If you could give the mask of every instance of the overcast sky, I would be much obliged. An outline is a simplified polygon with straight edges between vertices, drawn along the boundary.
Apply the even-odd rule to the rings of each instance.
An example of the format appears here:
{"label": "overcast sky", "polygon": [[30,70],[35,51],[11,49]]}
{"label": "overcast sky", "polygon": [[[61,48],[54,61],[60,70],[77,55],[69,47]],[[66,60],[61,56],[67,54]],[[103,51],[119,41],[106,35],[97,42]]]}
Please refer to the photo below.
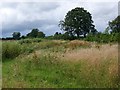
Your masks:
{"label": "overcast sky", "polygon": [[99,31],[104,31],[107,26],[108,22],[112,20],[118,16],[118,1],[120,0],[103,0],[105,1],[99,0],[89,0],[89,2],[84,0],[62,0],[43,0],[45,1],[40,0],[36,0],[29,2],[26,0],[19,2],[16,1],[18,0],[12,0],[11,2],[7,0],[3,0],[0,4],[0,26],[2,26],[2,36],[0,34],[0,37],[9,37],[13,35],[11,34],[14,32],[21,32],[22,35],[24,35],[31,31],[33,28],[37,28],[41,31],[42,31],[47,35],[51,35],[55,33],[56,31],[61,32],[60,28],[58,26],[59,21],[64,19],[65,16],[68,11],[76,7],[82,7],[86,10],[92,14],[92,18],[94,22],[95,28]]}

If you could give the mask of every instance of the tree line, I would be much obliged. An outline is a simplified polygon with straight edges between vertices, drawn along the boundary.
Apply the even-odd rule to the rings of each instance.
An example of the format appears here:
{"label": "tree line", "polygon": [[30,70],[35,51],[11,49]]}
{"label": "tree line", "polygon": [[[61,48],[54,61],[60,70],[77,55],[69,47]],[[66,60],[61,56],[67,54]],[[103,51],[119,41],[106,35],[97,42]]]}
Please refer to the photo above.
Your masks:
{"label": "tree line", "polygon": [[17,40],[23,38],[21,39],[30,38],[39,38],[56,39],[72,40],[77,39],[83,39],[89,41],[106,42],[111,42],[118,41],[120,32],[120,16],[117,17],[113,20],[108,22],[108,25],[104,32],[99,32],[95,29],[95,25],[93,24],[92,15],[86,10],[83,8],[77,7],[69,11],[68,12],[65,17],[64,20],[61,20],[58,25],[63,32],[64,30],[64,33],[62,33],[56,32],[54,35],[50,36],[45,36],[45,35],[42,31],[38,31],[40,30],[36,28],[37,29],[32,29],[32,31],[25,36],[21,36],[21,33],[19,32],[15,32],[11,35],[13,35],[13,39]]}

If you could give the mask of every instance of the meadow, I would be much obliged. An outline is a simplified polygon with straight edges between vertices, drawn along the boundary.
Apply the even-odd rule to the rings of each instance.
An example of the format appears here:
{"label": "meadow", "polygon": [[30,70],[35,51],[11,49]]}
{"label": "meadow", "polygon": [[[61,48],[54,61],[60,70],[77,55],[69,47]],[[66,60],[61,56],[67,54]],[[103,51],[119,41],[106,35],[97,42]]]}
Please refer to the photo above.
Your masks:
{"label": "meadow", "polygon": [[118,88],[119,84],[118,69],[118,47],[117,43],[107,43],[109,44],[101,43],[91,42],[79,40],[71,40],[73,41],[65,40],[55,40],[35,39],[26,39],[22,40],[4,41],[2,43],[2,87],[5,88]]}

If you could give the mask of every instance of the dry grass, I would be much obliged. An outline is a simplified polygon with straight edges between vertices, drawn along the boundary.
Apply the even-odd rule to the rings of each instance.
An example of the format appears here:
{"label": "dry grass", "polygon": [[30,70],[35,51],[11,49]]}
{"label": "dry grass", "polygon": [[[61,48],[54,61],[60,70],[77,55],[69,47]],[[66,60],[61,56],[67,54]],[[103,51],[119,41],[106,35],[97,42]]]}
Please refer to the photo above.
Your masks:
{"label": "dry grass", "polygon": [[104,69],[107,71],[104,71],[108,74],[109,80],[108,80],[110,84],[112,84],[111,81],[112,79],[115,83],[117,81],[114,81],[118,79],[116,79],[118,76],[118,45],[114,44],[115,45],[104,44],[106,45],[96,45],[98,46],[100,47],[98,48],[95,47],[97,46],[95,45],[90,48],[83,48],[71,51],[72,52],[66,52],[64,55],[64,57],[60,57],[64,60],[69,61],[75,63],[84,62],[86,63],[84,69],[85,70],[81,73],[85,73],[86,77],[91,78],[88,76],[92,74],[89,74],[94,71],[95,68],[96,72],[96,77],[98,73],[98,77],[101,72],[102,74],[102,68],[104,68],[103,71]]}
{"label": "dry grass", "polygon": [[80,46],[85,47],[91,47],[91,43],[86,41],[74,40],[72,41],[71,41],[65,46],[68,48],[74,49],[78,47],[82,47]]}
{"label": "dry grass", "polygon": [[69,52],[66,52],[64,55],[64,59],[67,60],[77,61],[82,60],[89,60],[91,62],[95,62],[93,63],[98,62],[101,60],[110,59],[115,59],[116,60],[118,56],[118,46],[117,45],[113,45],[111,46],[107,44],[106,45],[102,45],[101,44],[100,49],[96,48],[97,47],[87,48],[83,48]]}

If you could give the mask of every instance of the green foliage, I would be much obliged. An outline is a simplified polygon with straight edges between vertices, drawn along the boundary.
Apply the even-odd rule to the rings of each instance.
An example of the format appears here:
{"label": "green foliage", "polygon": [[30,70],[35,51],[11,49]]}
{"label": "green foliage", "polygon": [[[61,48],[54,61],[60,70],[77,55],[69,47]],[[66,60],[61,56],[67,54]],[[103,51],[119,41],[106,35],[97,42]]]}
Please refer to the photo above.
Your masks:
{"label": "green foliage", "polygon": [[11,59],[15,58],[21,54],[24,53],[24,54],[27,53],[31,53],[38,48],[34,45],[36,44],[40,42],[41,42],[41,40],[36,38],[37,39],[25,39],[18,41],[12,41],[12,44],[11,41],[6,41],[2,42],[2,54],[3,62],[7,57],[7,59]]}
{"label": "green foliage", "polygon": [[38,34],[39,30],[37,29],[32,29],[32,31],[26,35],[29,37],[33,37],[36,38]]}
{"label": "green foliage", "polygon": [[110,32],[115,33],[120,33],[120,16],[118,16],[118,17],[113,20],[114,21],[109,22],[109,26],[112,31]]}
{"label": "green foliage", "polygon": [[80,34],[81,35],[85,35],[83,36],[86,37],[86,34],[90,32],[95,33],[96,31],[94,27],[96,27],[91,23],[93,23],[91,14],[88,12],[86,12],[88,11],[83,9],[85,8],[81,8],[77,7],[78,8],[73,9],[67,13],[67,15],[65,17],[64,21],[60,21],[59,27],[60,25],[61,29],[69,33],[72,38],[75,34],[76,34],[79,39]]}
{"label": "green foliage", "polygon": [[66,40],[73,40],[74,38],[75,37],[70,37],[68,32],[65,32],[62,36],[63,39]]}
{"label": "green foliage", "polygon": [[[2,57],[3,59],[6,58],[14,58],[21,54],[22,53],[22,49],[20,45],[16,42],[12,42],[12,43],[8,41],[9,42],[2,42]],[[3,60],[3,61],[4,61],[5,60]]]}
{"label": "green foliage", "polygon": [[27,44],[32,43],[37,43],[41,42],[41,39],[37,38],[33,38],[35,39],[22,39],[18,42],[21,44],[27,43],[25,44],[29,43]]}
{"label": "green foliage", "polygon": [[99,32],[98,33],[94,35],[91,33],[90,32],[84,40],[91,41],[93,41],[101,43],[105,43],[114,42],[118,42],[120,37],[120,25],[118,24],[120,24],[119,20],[120,22],[119,18],[120,20],[120,16],[119,16],[111,22],[109,22],[109,26],[107,27],[103,33]]}
{"label": "green foliage", "polygon": [[75,36],[73,36],[71,37],[68,32],[63,33],[65,34],[57,33],[57,31],[53,37],[53,39],[58,40],[73,40],[78,38]]}
{"label": "green foliage", "polygon": [[54,35],[54,39],[57,40],[63,39],[63,36],[62,38],[63,35]]}
{"label": "green foliage", "polygon": [[22,37],[21,35],[21,39],[25,39],[27,37],[23,35]]}
{"label": "green foliage", "polygon": [[13,35],[13,38],[17,40],[20,39],[20,35],[21,36],[20,32],[15,32],[11,35]]}
{"label": "green foliage", "polygon": [[45,34],[44,33],[40,31],[39,33],[38,31],[37,38],[44,38],[45,36]]}
{"label": "green foliage", "polygon": [[119,36],[119,34],[117,33],[107,34],[99,33],[95,35],[91,34],[88,34],[86,38],[84,40],[97,42],[100,43],[107,43],[114,42],[118,42]]}
{"label": "green foliage", "polygon": [[120,33],[112,33],[110,39],[111,42],[119,42],[120,37]]}
{"label": "green foliage", "polygon": [[54,41],[44,41],[40,43],[39,44],[39,48],[42,49],[48,49],[56,46],[60,46],[62,44]]}
{"label": "green foliage", "polygon": [[54,39],[58,40],[63,38],[61,37],[64,36],[60,33],[56,32],[54,35]]}
{"label": "green foliage", "polygon": [[107,27],[103,33],[105,34],[109,34],[109,29],[111,28]]}
{"label": "green foliage", "polygon": [[44,38],[45,36],[46,35],[42,32],[38,30],[40,29],[33,29],[29,34],[28,32],[27,37],[36,38]]}
{"label": "green foliage", "polygon": [[50,36],[46,36],[45,39],[49,40],[53,40],[54,38],[54,36],[52,35]]}

